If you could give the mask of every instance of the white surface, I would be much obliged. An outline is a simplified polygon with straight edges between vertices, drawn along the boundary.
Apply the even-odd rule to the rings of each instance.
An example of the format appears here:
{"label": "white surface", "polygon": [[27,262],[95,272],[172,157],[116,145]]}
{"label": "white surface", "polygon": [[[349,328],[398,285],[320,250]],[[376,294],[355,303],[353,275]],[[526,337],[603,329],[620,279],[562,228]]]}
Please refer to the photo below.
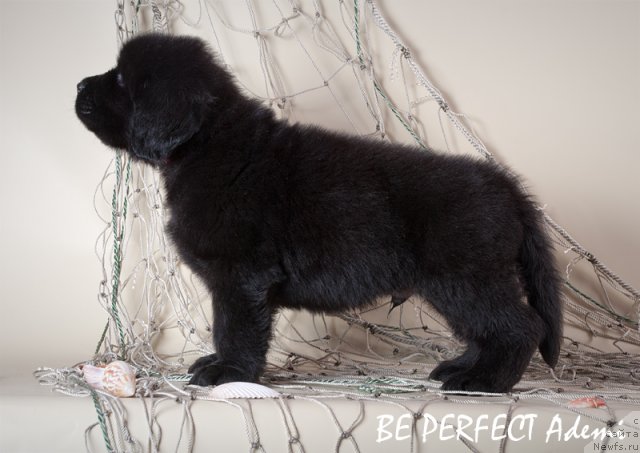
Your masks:
{"label": "white surface", "polygon": [[[194,453],[218,451],[231,453],[251,451],[248,430],[252,428],[251,413],[264,451],[279,453],[289,451],[289,432],[298,437],[304,450],[294,446],[293,452],[319,453],[335,451],[343,431],[351,431],[353,437],[343,440],[340,452],[360,451],[365,453],[411,452],[411,414],[421,410],[426,416],[417,422],[413,440],[415,453],[447,452],[452,453],[466,453],[470,451],[457,437],[466,439],[481,452],[499,452],[505,425],[512,427],[507,434],[505,453],[577,453],[598,451],[591,436],[594,429],[601,429],[610,417],[631,422],[640,418],[640,412],[632,413],[633,407],[617,403],[606,409],[582,409],[577,414],[545,402],[520,401],[512,414],[513,423],[505,422],[509,405],[487,398],[481,404],[465,405],[450,400],[445,402],[437,397],[430,401],[369,400],[361,411],[361,402],[343,398],[328,398],[318,401],[290,399],[285,402],[295,421],[295,426],[284,420],[282,403],[278,399],[217,401],[195,401],[191,403],[195,432]],[[58,395],[28,379],[0,379],[0,451],[10,453],[72,453],[85,451],[84,440],[85,429],[98,421],[91,398]],[[160,451],[176,451],[183,414],[182,403],[167,398],[156,407],[157,420],[163,430]],[[152,401],[133,398],[121,399],[126,409],[129,429],[133,438],[144,444],[148,437],[143,403],[149,408]],[[622,451],[633,451],[640,440],[637,436],[624,439],[611,438],[609,444]],[[97,426],[90,433],[89,444],[93,452],[105,452],[101,431]],[[187,451],[188,432],[185,428],[179,451]],[[458,426],[463,434],[458,435],[453,426]],[[432,420],[440,422],[442,427],[436,427]],[[625,432],[638,433],[626,427]],[[353,439],[360,450],[354,449]]]}

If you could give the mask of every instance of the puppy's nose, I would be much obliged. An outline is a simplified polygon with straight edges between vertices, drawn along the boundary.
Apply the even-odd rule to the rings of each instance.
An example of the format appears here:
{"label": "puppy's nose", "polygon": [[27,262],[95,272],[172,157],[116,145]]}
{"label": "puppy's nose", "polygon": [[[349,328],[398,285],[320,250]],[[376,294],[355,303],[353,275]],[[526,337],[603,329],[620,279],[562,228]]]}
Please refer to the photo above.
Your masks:
{"label": "puppy's nose", "polygon": [[79,93],[86,87],[87,83],[86,79],[83,80],[77,84],[77,92]]}

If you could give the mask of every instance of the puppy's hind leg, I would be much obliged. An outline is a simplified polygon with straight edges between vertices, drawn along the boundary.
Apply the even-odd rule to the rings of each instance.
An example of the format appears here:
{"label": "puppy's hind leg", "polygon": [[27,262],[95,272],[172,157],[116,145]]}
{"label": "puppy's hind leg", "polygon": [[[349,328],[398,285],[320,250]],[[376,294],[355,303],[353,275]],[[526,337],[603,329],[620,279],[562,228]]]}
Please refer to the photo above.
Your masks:
{"label": "puppy's hind leg", "polygon": [[467,343],[469,348],[461,357],[447,362],[436,368],[432,374],[433,379],[443,380],[442,390],[478,391],[496,393],[508,392],[521,378],[544,332],[544,325],[537,313],[520,299],[521,291],[516,279],[511,275],[493,275],[481,278],[451,280],[447,282],[441,281],[431,287],[427,298],[446,319],[456,335]]}
{"label": "puppy's hind leg", "polygon": [[486,331],[481,333],[481,339],[476,339],[480,344],[480,352],[476,363],[467,370],[451,374],[443,379],[442,390],[477,391],[481,392],[502,393],[510,392],[522,377],[544,333],[544,324],[535,311],[530,307],[523,304],[509,306],[493,323],[486,325]]}
{"label": "puppy's hind leg", "polygon": [[444,361],[438,364],[431,372],[428,379],[445,382],[451,376],[458,373],[463,372],[471,368],[478,360],[480,353],[480,347],[474,342],[470,342],[464,353],[454,359]]}

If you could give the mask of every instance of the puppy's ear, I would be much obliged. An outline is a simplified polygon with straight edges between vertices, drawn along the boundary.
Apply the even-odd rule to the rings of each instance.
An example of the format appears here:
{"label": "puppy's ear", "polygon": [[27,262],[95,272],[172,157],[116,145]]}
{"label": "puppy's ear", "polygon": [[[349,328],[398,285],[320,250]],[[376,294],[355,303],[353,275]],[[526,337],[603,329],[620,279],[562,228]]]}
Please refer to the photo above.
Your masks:
{"label": "puppy's ear", "polygon": [[129,124],[129,149],[132,154],[148,162],[158,163],[167,158],[172,150],[192,138],[201,128],[209,110],[209,106],[214,100],[213,96],[204,90],[194,90],[195,92],[186,92],[174,86],[162,87],[155,86],[144,90],[138,96],[134,96],[132,113]]}

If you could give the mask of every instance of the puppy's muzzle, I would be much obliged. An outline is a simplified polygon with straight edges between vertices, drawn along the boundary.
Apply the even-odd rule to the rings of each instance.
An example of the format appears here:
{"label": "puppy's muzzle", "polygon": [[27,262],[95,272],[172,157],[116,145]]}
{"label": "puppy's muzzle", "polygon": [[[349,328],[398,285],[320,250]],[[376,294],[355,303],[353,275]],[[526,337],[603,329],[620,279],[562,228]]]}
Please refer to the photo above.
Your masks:
{"label": "puppy's muzzle", "polygon": [[77,84],[76,111],[79,116],[83,119],[89,115],[93,114],[94,106],[94,100],[90,92],[91,90],[87,89],[89,83],[87,77]]}
{"label": "puppy's muzzle", "polygon": [[79,94],[86,88],[87,84],[87,83],[86,79],[83,79],[82,81],[77,84],[77,93]]}

